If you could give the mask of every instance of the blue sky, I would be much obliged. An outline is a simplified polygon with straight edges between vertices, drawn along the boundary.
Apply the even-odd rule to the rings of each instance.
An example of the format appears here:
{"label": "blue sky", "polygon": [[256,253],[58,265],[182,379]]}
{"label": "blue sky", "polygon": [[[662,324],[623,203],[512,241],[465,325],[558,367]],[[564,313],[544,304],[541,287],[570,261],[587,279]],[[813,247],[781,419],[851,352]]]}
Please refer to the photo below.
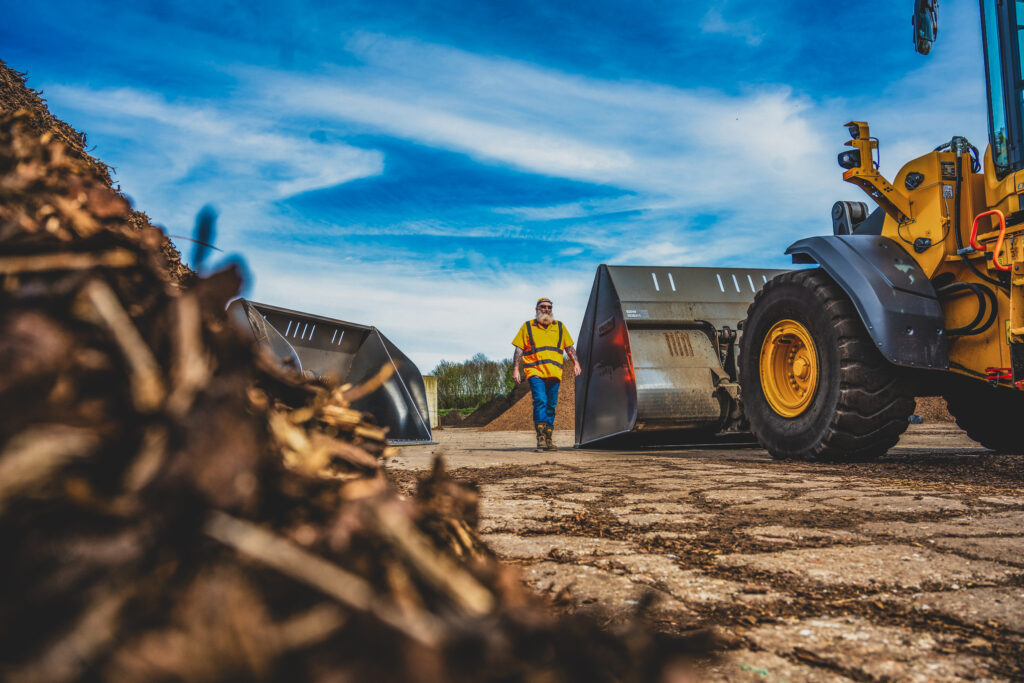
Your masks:
{"label": "blue sky", "polygon": [[834,158],[846,137],[842,124],[853,118],[867,120],[882,144],[882,170],[891,177],[908,160],[959,134],[986,144],[983,74],[976,2],[945,2],[941,8],[939,40],[927,59],[913,52],[909,0],[827,4],[809,0],[689,2],[417,1],[262,2],[70,2],[20,3],[4,0],[0,56],[42,90],[53,112],[87,134],[94,153],[115,168],[122,190],[171,234],[190,235],[197,211],[209,203],[218,211],[217,246],[244,258],[253,276],[252,299],[377,326],[427,372],[438,360],[509,356],[509,341],[539,295],[555,298],[556,315],[577,331],[597,264],[787,266],[784,248],[801,236],[830,233],[829,208],[836,199],[865,200],[859,190],[843,183]]}

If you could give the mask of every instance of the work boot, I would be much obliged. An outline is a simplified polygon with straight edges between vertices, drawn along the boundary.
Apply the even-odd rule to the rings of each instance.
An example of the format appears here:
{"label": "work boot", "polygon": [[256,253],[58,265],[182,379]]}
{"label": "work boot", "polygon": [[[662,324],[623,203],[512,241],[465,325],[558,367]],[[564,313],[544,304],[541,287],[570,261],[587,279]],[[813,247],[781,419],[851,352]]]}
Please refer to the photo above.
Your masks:
{"label": "work boot", "polygon": [[553,427],[549,425],[545,425],[543,430],[544,436],[544,451],[555,451],[559,449],[553,444]]}
{"label": "work boot", "polygon": [[535,423],[535,428],[537,440],[536,452],[540,452],[546,448],[545,427],[545,423]]}

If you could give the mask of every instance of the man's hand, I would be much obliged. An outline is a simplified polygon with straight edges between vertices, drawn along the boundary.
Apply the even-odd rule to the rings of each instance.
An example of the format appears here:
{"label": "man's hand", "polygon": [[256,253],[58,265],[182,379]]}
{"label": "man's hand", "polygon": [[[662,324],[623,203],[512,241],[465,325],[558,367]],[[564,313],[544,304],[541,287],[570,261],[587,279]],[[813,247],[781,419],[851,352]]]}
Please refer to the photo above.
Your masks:
{"label": "man's hand", "polygon": [[[513,375],[513,379],[516,384],[521,384],[521,377],[518,365],[514,368]],[[577,374],[579,374],[579,370],[577,365]]]}
{"label": "man's hand", "polygon": [[578,361],[574,346],[571,345],[565,348],[565,353],[572,361],[574,365],[574,372],[577,377],[581,374],[581,367]]}

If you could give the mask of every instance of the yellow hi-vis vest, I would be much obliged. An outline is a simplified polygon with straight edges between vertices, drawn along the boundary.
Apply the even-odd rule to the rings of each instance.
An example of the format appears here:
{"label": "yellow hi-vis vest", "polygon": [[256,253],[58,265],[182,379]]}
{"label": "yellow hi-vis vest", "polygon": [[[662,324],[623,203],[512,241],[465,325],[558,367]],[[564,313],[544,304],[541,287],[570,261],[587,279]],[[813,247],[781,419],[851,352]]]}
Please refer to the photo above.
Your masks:
{"label": "yellow hi-vis vest", "polygon": [[554,320],[545,327],[531,319],[523,324],[512,343],[523,351],[523,362],[527,378],[535,377],[560,379],[562,375],[563,351],[574,343],[568,331],[560,321]]}

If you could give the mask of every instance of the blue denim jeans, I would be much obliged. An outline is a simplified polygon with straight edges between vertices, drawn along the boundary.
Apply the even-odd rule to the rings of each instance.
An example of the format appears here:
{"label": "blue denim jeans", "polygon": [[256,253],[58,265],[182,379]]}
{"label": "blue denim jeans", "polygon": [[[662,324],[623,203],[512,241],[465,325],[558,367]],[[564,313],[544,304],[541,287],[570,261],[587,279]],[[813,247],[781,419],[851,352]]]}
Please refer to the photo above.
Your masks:
{"label": "blue denim jeans", "polygon": [[552,427],[554,420],[560,384],[560,380],[553,378],[530,377],[528,381],[531,389],[533,404],[534,423],[544,423]]}

